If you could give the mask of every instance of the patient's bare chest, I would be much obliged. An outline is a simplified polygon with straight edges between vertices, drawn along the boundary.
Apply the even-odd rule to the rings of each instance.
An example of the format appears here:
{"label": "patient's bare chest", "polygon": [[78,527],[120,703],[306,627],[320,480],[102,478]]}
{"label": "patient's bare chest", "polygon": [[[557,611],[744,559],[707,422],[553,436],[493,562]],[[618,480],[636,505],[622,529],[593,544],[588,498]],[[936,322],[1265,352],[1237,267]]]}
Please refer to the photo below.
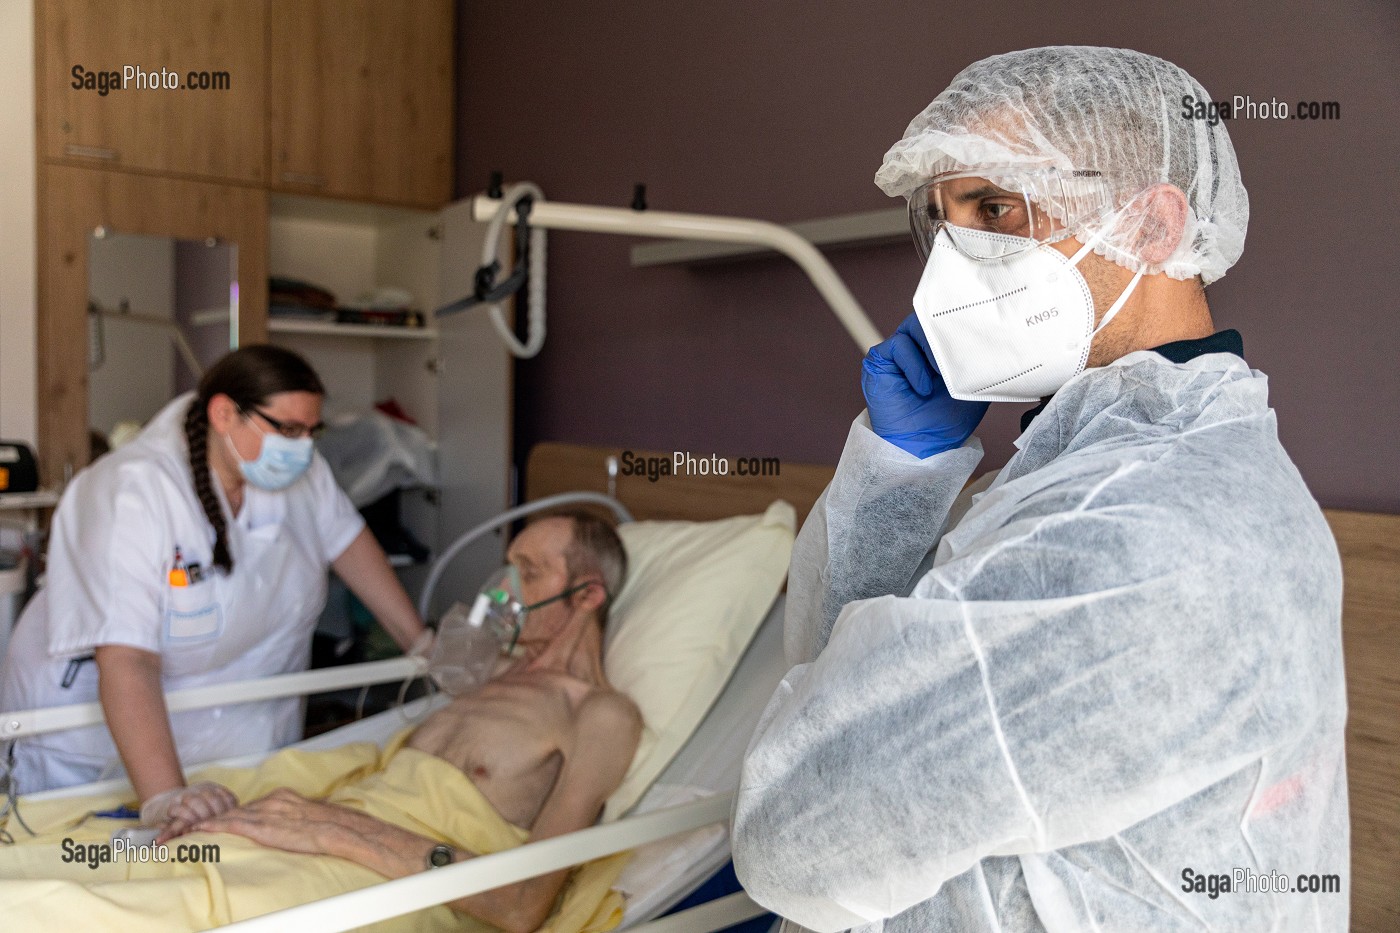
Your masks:
{"label": "patient's bare chest", "polygon": [[408,746],[433,754],[461,769],[505,819],[517,826],[531,827],[557,779],[565,757],[572,752],[576,705],[589,688],[584,682],[554,674],[506,674],[430,717],[413,735]]}

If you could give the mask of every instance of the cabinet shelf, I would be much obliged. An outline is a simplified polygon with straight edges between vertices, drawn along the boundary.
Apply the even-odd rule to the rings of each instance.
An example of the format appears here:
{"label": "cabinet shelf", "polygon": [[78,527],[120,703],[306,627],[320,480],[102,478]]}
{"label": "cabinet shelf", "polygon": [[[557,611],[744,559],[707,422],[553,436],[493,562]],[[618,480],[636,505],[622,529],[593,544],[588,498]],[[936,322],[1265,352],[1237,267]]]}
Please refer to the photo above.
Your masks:
{"label": "cabinet shelf", "polygon": [[56,506],[59,500],[59,493],[45,489],[33,492],[21,493],[0,493],[0,511],[44,509]]}
{"label": "cabinet shelf", "polygon": [[409,327],[385,325],[349,324],[322,321],[270,318],[268,324],[269,332],[276,333],[320,335],[361,338],[388,339],[431,340],[437,337],[436,329],[428,327]]}

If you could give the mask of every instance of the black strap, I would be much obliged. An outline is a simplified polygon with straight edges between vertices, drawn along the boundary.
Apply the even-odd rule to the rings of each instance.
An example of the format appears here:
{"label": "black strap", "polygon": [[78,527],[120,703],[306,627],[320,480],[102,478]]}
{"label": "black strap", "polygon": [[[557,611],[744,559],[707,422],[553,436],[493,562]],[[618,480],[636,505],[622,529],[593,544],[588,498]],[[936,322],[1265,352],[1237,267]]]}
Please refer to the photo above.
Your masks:
{"label": "black strap", "polygon": [[530,231],[528,220],[532,207],[533,198],[526,196],[516,204],[517,219],[515,226],[515,250],[518,261],[515,270],[503,281],[497,284],[496,278],[502,268],[498,260],[479,268],[475,274],[473,294],[440,307],[433,314],[438,318],[466,310],[478,304],[496,304],[512,296],[528,285],[530,254]]}
{"label": "black strap", "polygon": [[65,689],[70,689],[75,681],[84,663],[95,661],[95,654],[88,654],[70,659],[67,665],[60,685]]}

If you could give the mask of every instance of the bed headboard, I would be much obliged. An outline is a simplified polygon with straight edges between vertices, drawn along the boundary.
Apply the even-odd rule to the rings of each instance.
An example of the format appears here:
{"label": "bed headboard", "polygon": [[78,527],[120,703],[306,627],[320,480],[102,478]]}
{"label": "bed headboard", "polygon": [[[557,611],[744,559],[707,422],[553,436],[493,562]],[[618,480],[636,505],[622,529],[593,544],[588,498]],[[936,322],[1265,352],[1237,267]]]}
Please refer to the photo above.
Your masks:
{"label": "bed headboard", "polygon": [[1328,510],[1326,514],[1341,552],[1344,572],[1343,635],[1349,709],[1347,736],[1348,779],[1351,815],[1351,929],[1360,931],[1400,929],[1400,769],[1400,515]]}
{"label": "bed headboard", "polygon": [[[1339,545],[1344,567],[1344,647],[1349,707],[1347,746],[1352,835],[1352,928],[1358,930],[1400,930],[1400,885],[1395,881],[1400,858],[1400,516],[1331,510],[1325,513]],[[784,498],[796,507],[799,525],[834,473],[832,466],[782,463],[776,476],[660,476],[654,483],[644,475],[618,475],[615,495],[640,519],[706,520],[762,512],[774,498]],[[623,449],[546,443],[535,446],[528,460],[526,489],[530,499],[571,490],[608,491],[607,457],[623,458]],[[667,452],[631,450],[632,458],[671,458]]]}

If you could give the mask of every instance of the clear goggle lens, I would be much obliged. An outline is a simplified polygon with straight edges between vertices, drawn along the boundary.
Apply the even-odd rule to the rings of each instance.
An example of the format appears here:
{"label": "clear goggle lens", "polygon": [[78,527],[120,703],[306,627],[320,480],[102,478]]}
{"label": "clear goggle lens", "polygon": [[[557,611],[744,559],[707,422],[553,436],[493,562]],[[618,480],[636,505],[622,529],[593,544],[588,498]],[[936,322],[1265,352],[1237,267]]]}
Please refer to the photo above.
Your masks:
{"label": "clear goggle lens", "polygon": [[944,173],[916,189],[909,197],[909,224],[921,261],[928,262],[941,229],[952,244],[971,258],[988,261],[1004,259],[1046,242],[1053,244],[1112,212],[1111,186],[1101,172],[1090,170],[1065,171],[1050,169],[1030,171],[991,166],[964,171]]}

